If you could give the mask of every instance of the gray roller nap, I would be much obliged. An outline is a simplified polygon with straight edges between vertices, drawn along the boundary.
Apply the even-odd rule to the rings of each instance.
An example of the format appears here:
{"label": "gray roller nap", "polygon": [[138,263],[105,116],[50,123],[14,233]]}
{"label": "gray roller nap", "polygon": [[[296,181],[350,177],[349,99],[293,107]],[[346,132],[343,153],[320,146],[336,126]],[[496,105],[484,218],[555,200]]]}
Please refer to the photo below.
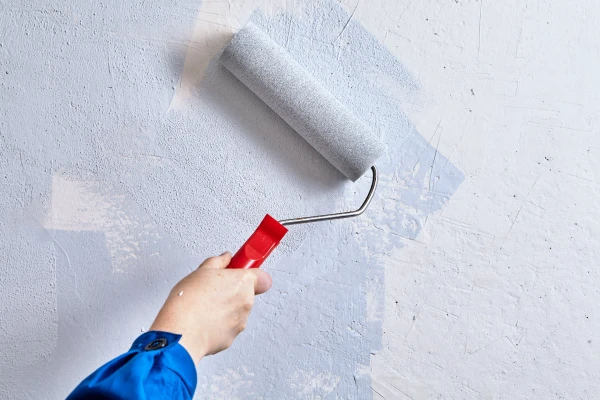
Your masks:
{"label": "gray roller nap", "polygon": [[234,36],[221,57],[221,63],[272,109],[335,167],[354,182],[367,171],[385,150],[383,143],[358,119],[287,53],[283,48],[273,41],[254,24],[250,23]]}

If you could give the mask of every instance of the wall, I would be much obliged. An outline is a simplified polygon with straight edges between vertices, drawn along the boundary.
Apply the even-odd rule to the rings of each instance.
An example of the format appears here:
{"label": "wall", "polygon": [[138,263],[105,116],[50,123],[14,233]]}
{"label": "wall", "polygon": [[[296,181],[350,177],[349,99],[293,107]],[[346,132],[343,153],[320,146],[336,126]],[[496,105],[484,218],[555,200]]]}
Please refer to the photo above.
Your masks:
{"label": "wall", "polygon": [[148,326],[171,286],[207,256],[238,247],[266,211],[280,218],[351,207],[360,201],[369,177],[349,184],[263,104],[216,62],[221,49],[248,18],[260,25],[386,141],[389,151],[379,164],[382,176],[379,194],[367,214],[358,219],[294,230],[266,267],[274,277],[274,289],[258,299],[247,329],[230,350],[204,360],[199,367],[198,398],[401,398],[588,397],[597,385],[595,290],[598,222],[591,217],[597,209],[598,138],[594,134],[598,79],[593,69],[599,54],[588,13],[598,12],[589,3],[576,8],[536,1],[494,5],[486,2],[308,2],[271,0],[163,4],[157,1],[124,5],[111,1],[90,5],[67,2],[0,2],[0,186],[0,232],[2,331],[8,344],[0,350],[0,390],[11,398],[62,398],[92,369],[121,352]]}

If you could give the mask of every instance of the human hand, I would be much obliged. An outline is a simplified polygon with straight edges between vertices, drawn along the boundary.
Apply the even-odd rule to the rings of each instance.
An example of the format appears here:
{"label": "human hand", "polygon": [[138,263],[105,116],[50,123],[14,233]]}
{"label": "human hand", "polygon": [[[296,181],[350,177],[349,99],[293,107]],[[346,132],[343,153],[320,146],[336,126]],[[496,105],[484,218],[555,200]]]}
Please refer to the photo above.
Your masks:
{"label": "human hand", "polygon": [[237,335],[243,331],[254,302],[254,296],[265,292],[271,288],[272,282],[271,277],[266,272],[259,269],[225,269],[231,260],[231,253],[224,253],[223,255],[209,258],[202,263],[199,268],[177,283],[172,290],[150,329],[181,334],[180,344],[188,351],[195,363],[206,355],[215,354],[230,347]]}

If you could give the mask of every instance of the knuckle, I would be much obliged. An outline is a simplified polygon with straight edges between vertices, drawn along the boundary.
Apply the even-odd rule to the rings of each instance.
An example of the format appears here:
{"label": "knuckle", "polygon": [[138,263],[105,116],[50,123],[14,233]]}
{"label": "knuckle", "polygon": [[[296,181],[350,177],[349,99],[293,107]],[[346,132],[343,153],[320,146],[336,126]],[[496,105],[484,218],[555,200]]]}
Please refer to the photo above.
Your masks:
{"label": "knuckle", "polygon": [[246,284],[252,283],[253,285],[255,278],[256,280],[256,276],[254,272],[250,270],[245,270],[242,279]]}
{"label": "knuckle", "polygon": [[213,256],[208,258],[202,263],[204,264],[213,263],[217,261],[217,257]]}
{"label": "knuckle", "polygon": [[211,265],[218,265],[219,263],[219,257],[215,256],[213,256],[203,260],[205,261],[201,264],[201,268],[202,266]]}
{"label": "knuckle", "polygon": [[249,296],[245,299],[244,303],[243,308],[244,306],[244,310],[248,311],[252,310],[252,306],[254,306],[254,296]]}

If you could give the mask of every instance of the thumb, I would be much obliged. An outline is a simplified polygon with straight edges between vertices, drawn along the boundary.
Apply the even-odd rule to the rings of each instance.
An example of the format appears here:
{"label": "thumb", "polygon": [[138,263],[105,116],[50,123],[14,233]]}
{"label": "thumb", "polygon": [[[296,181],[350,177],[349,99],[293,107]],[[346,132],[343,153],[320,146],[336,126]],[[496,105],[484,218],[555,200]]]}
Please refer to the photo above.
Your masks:
{"label": "thumb", "polygon": [[272,286],[272,279],[270,275],[266,272],[262,270],[258,269],[253,269],[249,272],[251,272],[255,275],[254,286],[255,291],[255,295],[259,295],[264,293],[268,291]]}
{"label": "thumb", "polygon": [[225,269],[229,264],[231,260],[232,256],[230,252],[226,252],[218,256],[210,257],[203,262],[199,267],[205,269]]}

